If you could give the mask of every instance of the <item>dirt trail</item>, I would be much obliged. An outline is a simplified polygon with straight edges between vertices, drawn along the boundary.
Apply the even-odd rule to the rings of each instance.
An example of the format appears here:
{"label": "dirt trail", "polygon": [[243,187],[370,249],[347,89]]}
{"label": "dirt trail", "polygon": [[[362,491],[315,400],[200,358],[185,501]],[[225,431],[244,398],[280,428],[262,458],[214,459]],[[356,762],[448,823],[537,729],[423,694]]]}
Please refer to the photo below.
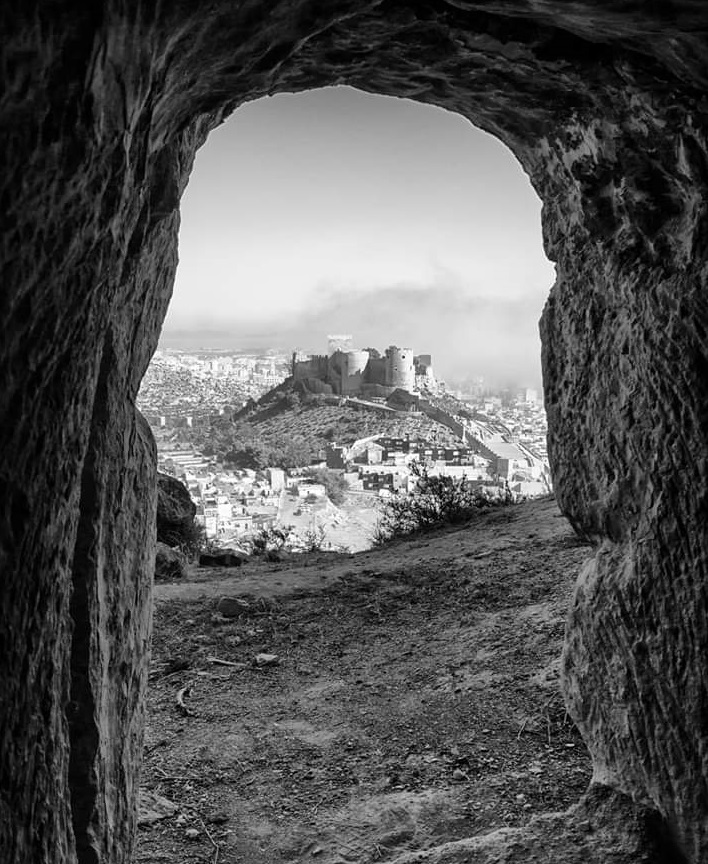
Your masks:
{"label": "dirt trail", "polygon": [[[523,824],[537,813],[563,808],[577,799],[589,781],[589,760],[581,739],[566,715],[556,686],[566,607],[576,572],[589,550],[580,546],[553,502],[543,500],[489,513],[471,527],[440,532],[354,556],[317,556],[274,565],[250,564],[230,572],[196,571],[188,583],[158,586],[144,787],[175,804],[174,813],[140,830],[137,861],[208,862],[256,862],[314,861],[326,864],[381,861],[502,826]],[[247,603],[237,618],[225,620],[214,613],[219,596],[243,597]],[[260,653],[278,655],[276,664],[259,666],[253,659]],[[186,716],[176,705],[176,694],[186,687]],[[213,658],[242,665],[221,666]]]}

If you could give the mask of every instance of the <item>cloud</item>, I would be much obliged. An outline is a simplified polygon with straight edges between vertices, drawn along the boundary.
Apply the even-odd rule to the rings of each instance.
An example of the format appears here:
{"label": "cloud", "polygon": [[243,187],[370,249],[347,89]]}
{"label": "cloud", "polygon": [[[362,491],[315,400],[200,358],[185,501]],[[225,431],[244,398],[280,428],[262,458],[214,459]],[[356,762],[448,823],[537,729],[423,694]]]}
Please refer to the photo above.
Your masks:
{"label": "cloud", "polygon": [[537,291],[516,297],[502,296],[498,298],[471,293],[454,275],[438,267],[434,279],[425,283],[397,283],[366,289],[320,284],[308,297],[302,309],[294,314],[272,314],[258,322],[221,319],[217,327],[213,321],[194,322],[188,327],[172,324],[164,334],[163,345],[174,344],[178,336],[202,339],[201,345],[213,347],[302,349],[317,352],[325,352],[327,333],[352,333],[355,346],[384,348],[391,344],[412,348],[415,352],[432,354],[435,371],[442,377],[454,380],[483,374],[489,380],[535,386],[541,382],[538,324],[541,308]]}

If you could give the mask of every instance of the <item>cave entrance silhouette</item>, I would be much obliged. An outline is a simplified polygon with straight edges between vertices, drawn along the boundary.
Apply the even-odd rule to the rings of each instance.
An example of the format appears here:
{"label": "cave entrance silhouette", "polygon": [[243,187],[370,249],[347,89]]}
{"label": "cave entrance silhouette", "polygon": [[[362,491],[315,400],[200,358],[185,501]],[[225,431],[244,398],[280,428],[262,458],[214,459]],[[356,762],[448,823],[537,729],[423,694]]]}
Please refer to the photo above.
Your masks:
{"label": "cave entrance silhouette", "polygon": [[[704,861],[708,848],[708,671],[706,499],[708,312],[705,301],[708,185],[706,86],[708,9],[690,0],[644,4],[579,2],[413,3],[397,0],[361,3],[216,3],[111,4],[85,11],[67,3],[4,8],[2,124],[3,283],[0,364],[0,469],[5,491],[0,528],[3,697],[0,709],[0,846],[7,861],[126,862],[132,846],[149,637],[155,513],[155,447],[134,405],[138,387],[157,342],[175,276],[179,202],[199,143],[239,104],[269,94],[344,83],[367,91],[433,103],[464,116],[511,147],[543,201],[544,246],[558,273],[542,318],[542,357],[551,460],[560,507],[597,549],[581,572],[568,623],[563,669],[564,698],[592,754],[595,781],[651,810],[649,822],[673,836],[690,862]],[[633,860],[674,860],[646,846]]]}

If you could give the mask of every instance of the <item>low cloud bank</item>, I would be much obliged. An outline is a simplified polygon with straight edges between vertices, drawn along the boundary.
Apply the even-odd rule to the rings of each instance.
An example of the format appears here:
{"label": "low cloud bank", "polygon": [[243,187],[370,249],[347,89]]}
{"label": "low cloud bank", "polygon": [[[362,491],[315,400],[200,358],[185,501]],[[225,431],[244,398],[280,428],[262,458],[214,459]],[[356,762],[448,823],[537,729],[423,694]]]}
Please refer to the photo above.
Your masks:
{"label": "low cloud bank", "polygon": [[169,322],[163,332],[161,346],[194,350],[198,347],[248,349],[273,347],[291,350],[296,347],[313,352],[325,352],[327,333],[352,333],[355,346],[384,348],[390,344],[413,348],[415,353],[432,353],[436,373],[442,378],[459,379],[481,375],[491,382],[538,386],[541,378],[538,326],[542,305],[537,292],[515,298],[473,295],[452,278],[427,284],[398,284],[363,290],[322,285],[312,292],[304,308],[296,315],[285,316],[274,310],[256,320],[239,320],[236,310],[224,310],[217,323],[214,319]]}

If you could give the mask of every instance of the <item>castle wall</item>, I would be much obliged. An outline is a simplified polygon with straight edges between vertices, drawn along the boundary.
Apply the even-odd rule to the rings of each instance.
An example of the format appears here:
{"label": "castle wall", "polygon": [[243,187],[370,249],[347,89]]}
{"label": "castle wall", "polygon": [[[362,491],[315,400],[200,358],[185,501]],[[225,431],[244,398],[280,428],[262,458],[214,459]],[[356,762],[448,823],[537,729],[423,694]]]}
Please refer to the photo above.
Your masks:
{"label": "castle wall", "polygon": [[336,394],[342,394],[342,380],[345,373],[345,354],[341,350],[337,350],[329,356],[327,366],[327,380],[332,386]]}
{"label": "castle wall", "polygon": [[387,362],[385,357],[374,357],[370,355],[365,377],[365,383],[373,385],[387,386],[386,381],[387,376],[386,371]]}
{"label": "castle wall", "polygon": [[301,380],[307,378],[316,378],[328,382],[329,377],[328,373],[329,369],[329,358],[325,355],[312,355],[306,360],[294,359],[292,372],[294,380]]}
{"label": "castle wall", "polygon": [[[431,404],[428,400],[420,399],[418,405],[420,411],[430,418],[445,426],[455,433],[458,437],[464,441],[466,440],[464,426],[457,421],[447,412]],[[492,456],[488,458],[496,458]]]}

